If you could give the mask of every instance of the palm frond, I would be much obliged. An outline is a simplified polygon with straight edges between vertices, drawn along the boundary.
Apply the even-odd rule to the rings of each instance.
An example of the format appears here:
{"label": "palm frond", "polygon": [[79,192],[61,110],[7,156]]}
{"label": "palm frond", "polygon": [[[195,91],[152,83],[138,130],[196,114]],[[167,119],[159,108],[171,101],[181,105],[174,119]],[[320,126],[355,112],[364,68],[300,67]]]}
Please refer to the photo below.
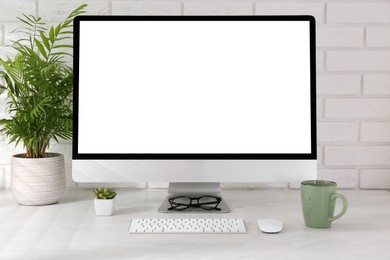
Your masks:
{"label": "palm frond", "polygon": [[12,47],[18,52],[14,58],[0,59],[0,79],[3,79],[4,84],[0,84],[0,93],[6,91],[8,100],[8,111],[12,117],[5,119],[0,119],[0,133],[9,137],[9,143],[22,144],[26,148],[27,157],[35,158],[44,156],[51,139],[58,141],[59,137],[66,140],[72,138],[72,107],[73,69],[63,61],[64,57],[72,55],[63,51],[73,47],[65,41],[71,38],[74,17],[85,12],[86,5],[81,5],[70,13],[65,20],[57,25],[47,28],[41,18],[30,15],[24,15],[18,18],[25,26],[14,30],[23,33],[23,37],[13,42]]}

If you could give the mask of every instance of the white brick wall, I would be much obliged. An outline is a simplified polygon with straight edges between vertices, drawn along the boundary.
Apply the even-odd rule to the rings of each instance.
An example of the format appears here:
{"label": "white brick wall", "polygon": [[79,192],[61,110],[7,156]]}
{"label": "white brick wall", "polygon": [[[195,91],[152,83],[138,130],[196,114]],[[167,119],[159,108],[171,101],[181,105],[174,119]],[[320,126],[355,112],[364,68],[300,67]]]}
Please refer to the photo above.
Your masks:
{"label": "white brick wall", "polygon": [[317,23],[323,23],[325,18],[325,3],[312,3],[308,2],[303,4],[301,1],[297,1],[297,3],[288,3],[284,2],[280,3],[274,3],[272,0],[267,2],[259,2],[255,4],[255,15],[280,15],[284,14],[295,15],[311,15],[315,17]]}
{"label": "white brick wall", "polygon": [[316,68],[317,72],[324,71],[325,67],[325,52],[323,51],[317,51],[316,54]]}
{"label": "white brick wall", "polygon": [[137,1],[113,1],[112,4],[112,14],[121,15],[181,15],[181,3],[176,1],[153,2]]}
{"label": "white brick wall", "polygon": [[334,142],[338,143],[345,142],[358,142],[359,138],[359,128],[358,123],[354,122],[319,122],[317,125],[317,141],[321,143]]}
{"label": "white brick wall", "polygon": [[390,142],[390,122],[362,122],[361,127],[361,142]]}
{"label": "white brick wall", "polygon": [[[0,56],[13,55],[13,51],[3,46],[19,36],[8,33],[18,25],[16,17],[22,14],[38,14],[51,22],[60,21],[75,7],[82,3],[89,3],[88,14],[160,15],[235,15],[308,14],[315,16],[317,23],[317,78],[318,156],[319,178],[336,180],[341,188],[382,189],[390,189],[390,0],[371,1],[367,0],[350,0],[346,1],[326,0],[222,0],[216,1],[194,0],[140,0],[136,1],[92,0],[78,1],[70,0],[0,0],[0,46]],[[14,153],[23,152],[22,148],[7,144],[3,137],[0,137],[0,188],[9,187],[10,179],[10,156]],[[61,144],[53,144],[50,150],[64,153],[66,162],[67,184],[69,189],[95,187],[94,184],[80,185],[71,180],[71,143],[66,142]],[[261,184],[224,184],[224,187],[265,187]],[[114,184],[124,188],[133,187],[141,188],[148,187],[144,182],[130,184]],[[149,183],[150,188],[166,188],[166,183]],[[0,115],[4,115],[4,99],[0,99]],[[286,184],[276,184],[272,187],[286,187]],[[290,188],[299,187],[299,184],[291,184]]]}
{"label": "white brick wall", "polygon": [[390,47],[390,26],[382,26],[378,27],[367,27],[366,36],[367,47]]}
{"label": "white brick wall", "polygon": [[88,4],[88,8],[89,12],[94,14],[101,15],[109,14],[109,3],[106,1],[68,1],[64,0],[60,1],[52,1],[49,0],[45,1],[39,1],[39,16],[46,21],[50,22],[51,21],[62,21],[69,15],[70,11],[74,9],[80,5],[87,2]]}
{"label": "white brick wall", "polygon": [[380,167],[390,167],[390,146],[375,145],[365,146],[358,145],[344,146],[332,146],[330,145],[325,147],[324,158],[325,158],[324,163],[325,166],[340,166],[357,167],[361,166]]}
{"label": "white brick wall", "polygon": [[376,50],[362,51],[364,50],[356,51],[347,51],[328,51],[326,58],[327,62],[326,66],[327,70],[332,71],[390,71],[390,50]]}
{"label": "white brick wall", "polygon": [[354,189],[358,187],[359,174],[357,169],[319,169],[318,172],[318,179],[327,180],[332,180],[338,183],[338,188],[343,188]]}
{"label": "white brick wall", "polygon": [[184,6],[184,15],[209,15],[213,14],[218,15],[253,15],[253,7],[252,3],[218,3],[196,2],[193,3],[186,3]]}
{"label": "white brick wall", "polygon": [[359,47],[363,46],[364,40],[364,27],[339,27],[319,26],[317,29],[317,41],[316,43],[317,47]]}
{"label": "white brick wall", "polygon": [[361,91],[361,76],[359,75],[347,74],[339,75],[325,74],[321,74],[317,76],[317,95],[320,96],[325,95],[323,96],[330,95],[359,95]]}
{"label": "white brick wall", "polygon": [[372,2],[368,1],[364,3],[327,3],[327,23],[355,23],[359,24],[386,23],[390,23],[390,3]]}
{"label": "white brick wall", "polygon": [[369,75],[364,75],[363,86],[363,93],[366,94],[376,94],[383,95],[390,94],[390,74],[367,74]]}
{"label": "white brick wall", "polygon": [[26,14],[31,14],[36,15],[37,13],[36,2],[32,0],[17,0],[19,1],[11,0],[1,0],[0,3],[0,17],[1,21],[18,21],[16,17],[18,17],[25,13]]}
{"label": "white brick wall", "polygon": [[388,177],[390,174],[390,170],[386,169],[362,169],[360,173],[360,188],[365,189],[390,189],[390,180]]}
{"label": "white brick wall", "polygon": [[390,117],[390,98],[330,98],[325,100],[325,118],[347,118],[360,119],[358,118],[367,119],[385,119]]}

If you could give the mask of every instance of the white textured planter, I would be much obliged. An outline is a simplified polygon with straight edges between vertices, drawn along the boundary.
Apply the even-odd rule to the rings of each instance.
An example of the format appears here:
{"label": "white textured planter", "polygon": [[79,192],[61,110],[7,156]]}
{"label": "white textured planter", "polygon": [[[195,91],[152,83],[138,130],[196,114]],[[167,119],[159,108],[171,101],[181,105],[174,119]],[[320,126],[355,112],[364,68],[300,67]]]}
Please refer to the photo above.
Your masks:
{"label": "white textured planter", "polygon": [[17,154],[12,157],[11,162],[11,189],[16,200],[19,204],[26,205],[46,205],[56,203],[64,192],[66,184],[65,175],[65,169],[64,158],[62,154],[52,153],[46,153],[46,158],[25,158],[26,154]]}
{"label": "white textured planter", "polygon": [[94,201],[95,211],[98,216],[109,216],[113,215],[114,210],[115,206],[115,198],[113,199],[95,199]]}

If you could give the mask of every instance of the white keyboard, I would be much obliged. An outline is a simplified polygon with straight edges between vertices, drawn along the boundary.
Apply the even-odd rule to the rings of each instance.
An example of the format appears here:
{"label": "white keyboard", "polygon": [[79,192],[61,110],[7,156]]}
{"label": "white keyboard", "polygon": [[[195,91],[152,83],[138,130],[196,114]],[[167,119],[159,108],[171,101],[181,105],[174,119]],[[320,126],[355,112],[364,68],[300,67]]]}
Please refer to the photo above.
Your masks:
{"label": "white keyboard", "polygon": [[156,219],[132,219],[129,226],[128,233],[133,234],[152,234],[171,233],[205,233],[203,234],[227,233],[232,234],[247,233],[243,219],[221,218],[216,219],[212,218],[197,219],[193,218],[189,219],[189,218],[160,218]]}

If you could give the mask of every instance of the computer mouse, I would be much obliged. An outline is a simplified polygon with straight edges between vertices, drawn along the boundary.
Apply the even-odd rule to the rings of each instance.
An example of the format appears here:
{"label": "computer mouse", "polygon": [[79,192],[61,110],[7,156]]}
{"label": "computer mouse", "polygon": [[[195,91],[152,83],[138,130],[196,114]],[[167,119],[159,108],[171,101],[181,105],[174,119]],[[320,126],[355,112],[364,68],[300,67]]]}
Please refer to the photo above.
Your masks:
{"label": "computer mouse", "polygon": [[283,228],[283,225],[281,221],[276,219],[258,219],[257,222],[258,222],[258,226],[261,231],[265,233],[276,233],[280,232]]}

